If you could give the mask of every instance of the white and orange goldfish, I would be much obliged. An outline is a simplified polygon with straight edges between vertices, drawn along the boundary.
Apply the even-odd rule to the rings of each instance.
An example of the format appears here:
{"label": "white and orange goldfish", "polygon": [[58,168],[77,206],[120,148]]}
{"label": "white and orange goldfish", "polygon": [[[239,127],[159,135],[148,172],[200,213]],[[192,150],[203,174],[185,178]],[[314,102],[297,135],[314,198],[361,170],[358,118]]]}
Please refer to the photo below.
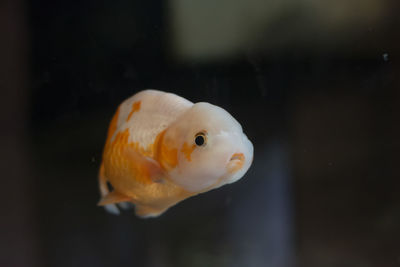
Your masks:
{"label": "white and orange goldfish", "polygon": [[[105,207],[109,212],[120,213],[115,203],[130,202],[135,205],[136,214],[141,217],[154,217],[158,216],[177,203],[187,198],[236,181],[242,177],[250,167],[253,157],[253,146],[244,133],[240,124],[224,109],[208,103],[193,103],[172,93],[167,93],[155,90],[145,90],[134,95],[123,102],[118,108],[110,124],[99,174],[99,184],[102,197],[98,204]],[[113,190],[110,192],[107,182],[112,185]]]}

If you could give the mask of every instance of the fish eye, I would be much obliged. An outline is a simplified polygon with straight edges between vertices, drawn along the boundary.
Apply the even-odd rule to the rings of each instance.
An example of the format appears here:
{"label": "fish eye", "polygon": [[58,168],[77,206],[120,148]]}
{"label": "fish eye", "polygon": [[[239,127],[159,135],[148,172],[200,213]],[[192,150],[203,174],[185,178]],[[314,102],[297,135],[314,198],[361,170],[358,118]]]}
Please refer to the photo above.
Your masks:
{"label": "fish eye", "polygon": [[205,133],[204,132],[200,132],[195,135],[195,144],[198,146],[205,146],[206,144],[207,138]]}

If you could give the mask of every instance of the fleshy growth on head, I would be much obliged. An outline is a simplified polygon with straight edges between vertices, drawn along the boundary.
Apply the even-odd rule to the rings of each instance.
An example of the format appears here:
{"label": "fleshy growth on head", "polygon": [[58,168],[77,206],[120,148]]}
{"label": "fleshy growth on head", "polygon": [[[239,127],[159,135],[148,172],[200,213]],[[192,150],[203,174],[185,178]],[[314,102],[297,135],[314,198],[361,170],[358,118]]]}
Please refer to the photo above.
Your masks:
{"label": "fleshy growth on head", "polygon": [[234,182],[241,178],[246,172],[250,166],[253,158],[253,146],[244,133],[241,126],[228,112],[221,108],[207,103],[196,103],[172,124],[167,129],[163,138],[163,146],[176,152],[177,165],[169,171],[169,178],[174,182],[189,191],[194,192],[202,192],[219,187],[225,184]]}

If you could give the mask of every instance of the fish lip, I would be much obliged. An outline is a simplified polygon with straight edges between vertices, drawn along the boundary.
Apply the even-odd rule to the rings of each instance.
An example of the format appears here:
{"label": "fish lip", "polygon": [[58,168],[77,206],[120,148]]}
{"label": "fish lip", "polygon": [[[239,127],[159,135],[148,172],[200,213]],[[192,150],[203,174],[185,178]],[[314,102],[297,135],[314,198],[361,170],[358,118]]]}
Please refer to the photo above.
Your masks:
{"label": "fish lip", "polygon": [[229,162],[234,161],[240,161],[244,162],[245,158],[244,154],[242,153],[234,153],[231,157],[229,161]]}
{"label": "fish lip", "polygon": [[242,169],[245,164],[245,158],[244,154],[239,152],[240,153],[234,153],[229,159],[227,168],[230,173],[235,173],[241,169]]}

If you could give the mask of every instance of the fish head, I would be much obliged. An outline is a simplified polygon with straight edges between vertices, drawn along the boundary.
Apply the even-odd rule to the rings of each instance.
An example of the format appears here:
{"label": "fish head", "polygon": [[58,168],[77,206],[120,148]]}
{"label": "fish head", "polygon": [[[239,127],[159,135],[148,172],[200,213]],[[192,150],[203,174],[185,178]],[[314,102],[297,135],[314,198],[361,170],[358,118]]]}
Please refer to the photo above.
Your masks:
{"label": "fish head", "polygon": [[169,178],[175,183],[188,191],[197,193],[207,191],[238,180],[248,171],[253,159],[253,146],[243,131],[241,125],[225,110],[212,104],[200,102],[195,104],[175,121],[166,131],[165,136],[166,140],[176,148],[177,154],[177,163],[175,168],[169,171]]}

